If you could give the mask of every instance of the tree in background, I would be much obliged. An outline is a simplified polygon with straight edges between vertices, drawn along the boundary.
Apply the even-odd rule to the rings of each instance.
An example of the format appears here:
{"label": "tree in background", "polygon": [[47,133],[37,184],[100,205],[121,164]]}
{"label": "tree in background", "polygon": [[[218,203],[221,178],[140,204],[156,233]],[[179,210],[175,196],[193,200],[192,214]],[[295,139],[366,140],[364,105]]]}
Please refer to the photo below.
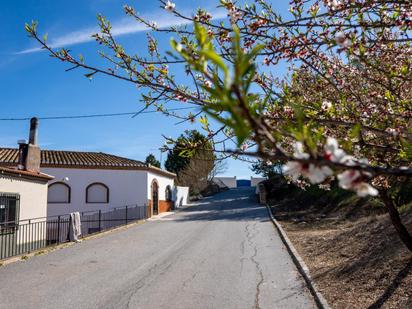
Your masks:
{"label": "tree in background", "polygon": [[168,150],[168,155],[165,164],[165,168],[169,171],[177,174],[177,185],[186,186],[190,187],[190,191],[193,195],[198,194],[207,187],[209,179],[210,173],[214,170],[216,158],[213,151],[213,145],[209,139],[196,130],[189,131],[185,131],[177,140],[173,142],[173,148]]}
{"label": "tree in background", "polygon": [[150,164],[151,165],[159,168],[161,167],[161,163],[156,158],[153,154],[150,154],[146,157],[145,162],[146,164]]}
{"label": "tree in background", "polygon": [[227,161],[219,159],[216,159],[214,163],[214,166],[212,170],[209,174],[209,181],[212,181],[216,176],[224,174],[228,169]]}
{"label": "tree in background", "polygon": [[[128,81],[142,90],[145,107],[154,106],[158,111],[192,122],[200,120],[208,138],[221,138],[221,152],[235,156],[244,155],[271,162],[284,161],[283,172],[293,181],[324,185],[336,179],[341,188],[353,191],[360,196],[377,196],[384,202],[393,224],[404,244],[412,251],[412,238],[401,220],[394,196],[394,187],[412,177],[412,50],[411,46],[412,4],[410,0],[330,1],[290,1],[289,16],[277,11],[270,1],[258,0],[242,5],[235,1],[221,0],[220,5],[227,13],[228,18],[217,22],[209,12],[200,9],[191,15],[185,15],[170,1],[159,0],[161,7],[182,20],[182,27],[158,27],[156,23],[145,19],[129,6],[124,7],[125,13],[148,28],[148,55],[143,55],[127,52],[114,36],[110,22],[102,16],[98,16],[100,32],[93,36],[108,51],[99,53],[109,63],[100,68],[86,63],[83,56],[76,57],[69,49],[54,50],[37,32],[35,23],[26,26],[26,30],[54,57],[71,65],[71,69],[84,68],[88,78],[101,74]],[[196,114],[177,115],[167,109],[167,104],[172,101],[201,108]],[[174,53],[164,53],[159,50],[157,40],[154,36],[155,32],[171,34]],[[175,79],[178,66],[185,69],[186,77],[182,84]],[[276,70],[286,65],[289,70],[283,77]],[[215,119],[219,126],[212,125],[208,118]],[[228,149],[226,144],[232,140],[235,146]],[[193,27],[186,24],[193,21]]]}
{"label": "tree in background", "polygon": [[255,173],[263,176],[264,177],[269,179],[274,177],[277,175],[282,175],[282,163],[278,162],[277,163],[273,163],[269,161],[265,161],[261,160],[254,163],[252,165],[251,170]]}

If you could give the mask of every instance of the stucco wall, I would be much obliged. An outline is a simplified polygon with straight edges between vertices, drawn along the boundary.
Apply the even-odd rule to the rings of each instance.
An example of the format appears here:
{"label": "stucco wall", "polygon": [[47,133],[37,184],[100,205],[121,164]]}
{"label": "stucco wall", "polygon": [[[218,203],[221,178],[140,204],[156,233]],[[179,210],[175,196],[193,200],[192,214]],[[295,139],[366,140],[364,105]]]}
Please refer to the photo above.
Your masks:
{"label": "stucco wall", "polygon": [[[52,216],[70,213],[76,211],[83,212],[81,211],[107,210],[128,205],[146,205],[148,200],[147,190],[148,184],[146,171],[114,170],[84,169],[45,168],[41,171],[56,178],[49,183],[63,181],[71,187],[71,202],[68,204],[57,203],[59,204],[52,203],[48,204],[48,216]],[[109,203],[99,204],[86,203],[86,187],[94,182],[104,183],[109,189]],[[68,181],[63,180],[68,177]]]}
{"label": "stucco wall", "polygon": [[236,176],[232,177],[215,177],[215,179],[217,179],[221,181],[229,188],[236,188],[237,186],[237,181]]}
{"label": "stucco wall", "polygon": [[[0,236],[0,249],[4,256],[0,256],[0,258],[7,257],[7,253],[15,254],[19,250],[20,246],[27,246],[27,244],[32,243],[31,247],[42,246],[45,242],[46,237],[45,218],[47,215],[47,191],[48,187],[47,182],[38,180],[32,180],[16,177],[0,175],[0,192],[5,193],[20,194],[20,200],[18,214],[18,219],[20,227],[16,232]],[[29,224],[28,219],[34,219]]]}
{"label": "stucco wall", "polygon": [[11,177],[3,175],[0,175],[0,192],[5,193],[15,193],[20,194],[20,200],[19,221],[34,218],[39,218],[47,216],[47,183],[41,181],[33,180],[28,180]]}
{"label": "stucco wall", "polygon": [[164,201],[166,200],[166,188],[169,184],[173,194],[174,184],[174,179],[169,177],[163,176],[150,172],[148,172],[147,192],[149,207],[148,212],[153,215],[152,195],[152,191],[151,186],[153,181],[156,180],[159,186],[158,191],[159,206],[158,211],[159,213],[171,210],[173,203]]}
{"label": "stucco wall", "polygon": [[252,187],[256,187],[258,183],[265,180],[267,178],[259,177],[251,177],[251,185]]}
{"label": "stucco wall", "polygon": [[169,184],[170,187],[173,192],[174,184],[174,179],[172,178],[167,177],[152,173],[153,172],[148,172],[147,193],[148,199],[151,199],[151,185],[153,180],[156,179],[157,182],[159,186],[159,200],[163,200],[163,202],[166,198],[165,197],[166,188]]}

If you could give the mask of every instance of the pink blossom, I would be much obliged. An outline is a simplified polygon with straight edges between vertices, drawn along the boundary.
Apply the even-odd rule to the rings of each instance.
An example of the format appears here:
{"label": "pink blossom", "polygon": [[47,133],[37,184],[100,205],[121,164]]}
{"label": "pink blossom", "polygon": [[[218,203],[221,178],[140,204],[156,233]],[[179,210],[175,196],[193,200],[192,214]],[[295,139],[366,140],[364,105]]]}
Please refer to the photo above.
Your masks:
{"label": "pink blossom", "polygon": [[[333,175],[333,171],[329,167],[325,166],[318,166],[314,164],[302,163],[298,161],[291,161],[283,166],[283,173],[292,177],[295,182],[300,176],[307,178],[312,184],[319,183],[323,182],[329,176]],[[300,142],[296,142],[294,145],[294,151],[293,156],[297,159],[307,159],[311,156],[304,151],[304,145]]]}
{"label": "pink blossom", "polygon": [[164,7],[166,10],[172,12],[175,8],[175,3],[172,2],[168,0],[166,3],[166,5]]}
{"label": "pink blossom", "polygon": [[348,170],[336,176],[338,177],[340,187],[346,190],[352,190],[356,192],[358,196],[363,197],[369,196],[374,196],[378,195],[378,190],[362,180],[363,176],[361,172],[356,170]]}
{"label": "pink blossom", "polygon": [[282,170],[285,175],[291,176],[294,181],[297,181],[300,176],[307,178],[313,184],[320,183],[324,181],[325,179],[333,174],[333,171],[329,167],[325,166],[317,166],[313,164],[307,164],[296,161],[291,161],[283,166]]}
{"label": "pink blossom", "polygon": [[333,162],[341,163],[345,163],[349,162],[352,158],[353,157],[348,156],[345,151],[340,148],[338,143],[336,139],[331,137],[328,137],[326,143],[324,147],[325,152],[324,154],[324,158]]}

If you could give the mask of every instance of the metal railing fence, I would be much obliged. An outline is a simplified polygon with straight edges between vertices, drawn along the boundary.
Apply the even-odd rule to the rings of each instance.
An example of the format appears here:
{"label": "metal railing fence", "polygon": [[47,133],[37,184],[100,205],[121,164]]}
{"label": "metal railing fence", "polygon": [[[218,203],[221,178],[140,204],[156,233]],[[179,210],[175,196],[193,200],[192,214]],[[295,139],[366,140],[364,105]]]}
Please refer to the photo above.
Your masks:
{"label": "metal railing fence", "polygon": [[[69,240],[69,235],[70,213],[65,215],[43,218],[35,218],[26,220],[9,222],[0,222],[0,260],[11,257],[24,254],[50,246],[70,241]],[[134,221],[140,220],[148,218],[147,206],[130,205],[128,206],[114,208],[109,211],[96,210],[96,211],[81,212],[81,223],[82,237],[128,224]]]}

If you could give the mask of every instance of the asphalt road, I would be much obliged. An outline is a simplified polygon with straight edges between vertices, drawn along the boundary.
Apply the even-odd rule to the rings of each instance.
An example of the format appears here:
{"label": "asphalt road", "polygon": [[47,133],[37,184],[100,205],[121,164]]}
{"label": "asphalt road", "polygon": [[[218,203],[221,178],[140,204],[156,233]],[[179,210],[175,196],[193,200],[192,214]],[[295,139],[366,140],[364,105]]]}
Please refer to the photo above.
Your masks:
{"label": "asphalt road", "polygon": [[0,268],[0,308],[169,308],[237,308],[315,308],[313,300],[267,215],[266,209],[256,204],[252,189],[238,189],[225,192],[204,200],[199,205],[189,207],[174,214],[120,231],[116,231],[45,255],[36,256],[24,262],[13,263]]}

